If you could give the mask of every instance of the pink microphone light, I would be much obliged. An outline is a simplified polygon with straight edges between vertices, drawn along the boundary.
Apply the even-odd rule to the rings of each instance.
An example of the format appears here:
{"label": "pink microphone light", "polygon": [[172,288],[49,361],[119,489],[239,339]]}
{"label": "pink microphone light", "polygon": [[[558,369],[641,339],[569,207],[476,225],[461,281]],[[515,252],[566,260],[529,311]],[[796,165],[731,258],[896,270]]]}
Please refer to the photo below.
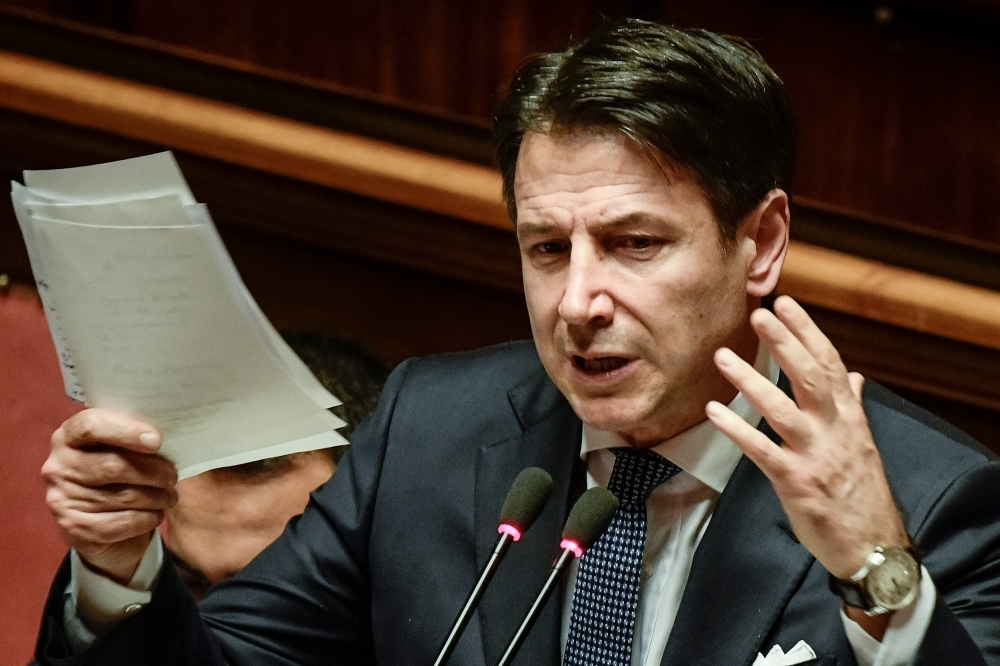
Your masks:
{"label": "pink microphone light", "polygon": [[578,558],[582,557],[584,551],[578,543],[569,539],[563,539],[560,544],[560,549],[571,551]]}
{"label": "pink microphone light", "polygon": [[498,533],[507,534],[512,537],[513,541],[517,542],[521,537],[521,531],[516,527],[510,524],[503,523],[498,526]]}

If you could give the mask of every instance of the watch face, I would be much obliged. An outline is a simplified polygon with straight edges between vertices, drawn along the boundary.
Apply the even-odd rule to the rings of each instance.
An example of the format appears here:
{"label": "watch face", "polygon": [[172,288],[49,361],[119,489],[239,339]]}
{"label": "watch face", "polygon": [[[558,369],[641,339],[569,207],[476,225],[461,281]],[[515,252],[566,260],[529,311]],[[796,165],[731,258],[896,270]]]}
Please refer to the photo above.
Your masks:
{"label": "watch face", "polygon": [[920,568],[913,556],[903,549],[894,547],[883,550],[884,561],[869,573],[867,583],[868,592],[878,605],[889,610],[896,610],[905,606],[911,601],[916,592],[920,579]]}

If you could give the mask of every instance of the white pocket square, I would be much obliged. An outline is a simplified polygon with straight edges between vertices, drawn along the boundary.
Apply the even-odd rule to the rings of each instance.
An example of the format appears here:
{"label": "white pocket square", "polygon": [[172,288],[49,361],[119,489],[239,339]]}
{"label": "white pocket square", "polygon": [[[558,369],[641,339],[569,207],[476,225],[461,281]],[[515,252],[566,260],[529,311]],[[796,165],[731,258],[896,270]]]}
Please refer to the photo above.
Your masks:
{"label": "white pocket square", "polygon": [[793,666],[804,662],[816,658],[816,654],[808,644],[801,639],[792,649],[785,653],[779,645],[773,646],[766,656],[759,653],[753,665],[754,666]]}

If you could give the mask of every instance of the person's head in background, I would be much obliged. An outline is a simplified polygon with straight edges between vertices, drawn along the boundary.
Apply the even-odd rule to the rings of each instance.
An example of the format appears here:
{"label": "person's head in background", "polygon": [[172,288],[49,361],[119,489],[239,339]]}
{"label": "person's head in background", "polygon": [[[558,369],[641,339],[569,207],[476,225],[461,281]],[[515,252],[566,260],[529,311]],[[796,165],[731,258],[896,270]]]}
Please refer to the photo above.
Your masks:
{"label": "person's head in background", "polygon": [[[195,597],[200,599],[210,585],[233,575],[280,535],[288,520],[304,510],[311,492],[329,479],[346,446],[288,455],[210,471],[177,483],[178,504],[165,515],[166,541],[183,579]],[[356,426],[374,410],[382,387],[389,373],[388,366],[358,344],[330,334],[304,332],[283,334],[284,338],[326,388],[344,403],[330,410],[347,423],[338,431],[348,439]]]}

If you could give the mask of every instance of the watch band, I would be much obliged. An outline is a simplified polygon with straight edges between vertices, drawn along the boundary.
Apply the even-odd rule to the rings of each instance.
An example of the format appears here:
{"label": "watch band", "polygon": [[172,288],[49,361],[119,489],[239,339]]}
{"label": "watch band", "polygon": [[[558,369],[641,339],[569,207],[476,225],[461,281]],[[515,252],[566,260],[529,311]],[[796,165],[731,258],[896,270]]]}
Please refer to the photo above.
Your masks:
{"label": "watch band", "polygon": [[839,579],[831,573],[828,576],[829,587],[832,592],[840,597],[847,606],[858,608],[867,613],[869,613],[876,609],[876,605],[862,584],[855,581]]}

